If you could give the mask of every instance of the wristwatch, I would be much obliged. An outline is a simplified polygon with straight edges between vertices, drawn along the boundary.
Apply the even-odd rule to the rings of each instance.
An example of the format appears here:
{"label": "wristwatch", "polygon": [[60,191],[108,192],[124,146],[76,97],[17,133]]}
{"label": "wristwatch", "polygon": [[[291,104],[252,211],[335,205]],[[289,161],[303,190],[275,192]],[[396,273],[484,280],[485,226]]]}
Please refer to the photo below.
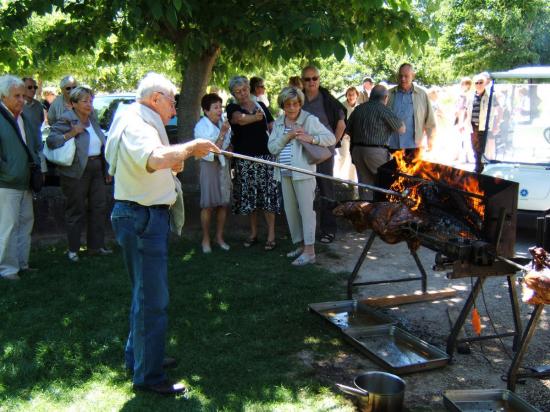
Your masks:
{"label": "wristwatch", "polygon": [[317,136],[313,136],[313,140],[312,143],[316,145],[318,145],[320,142],[320,138]]}

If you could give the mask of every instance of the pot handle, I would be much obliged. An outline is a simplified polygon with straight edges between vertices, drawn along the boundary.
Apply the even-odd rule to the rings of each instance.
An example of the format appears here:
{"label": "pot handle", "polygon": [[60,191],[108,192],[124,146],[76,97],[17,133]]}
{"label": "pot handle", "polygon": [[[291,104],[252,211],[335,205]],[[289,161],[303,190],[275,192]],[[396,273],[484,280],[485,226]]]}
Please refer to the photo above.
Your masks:
{"label": "pot handle", "polygon": [[369,396],[369,392],[368,391],[352,387],[337,383],[336,385],[338,389],[345,393],[355,396],[364,396],[368,397]]}

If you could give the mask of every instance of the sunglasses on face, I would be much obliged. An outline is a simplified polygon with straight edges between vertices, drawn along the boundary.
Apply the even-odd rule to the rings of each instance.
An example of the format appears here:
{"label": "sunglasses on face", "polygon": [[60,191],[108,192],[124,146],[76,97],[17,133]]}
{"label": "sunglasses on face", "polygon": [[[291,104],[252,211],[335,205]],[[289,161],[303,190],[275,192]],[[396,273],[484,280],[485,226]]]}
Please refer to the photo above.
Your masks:
{"label": "sunglasses on face", "polygon": [[484,82],[482,81],[478,81],[474,83],[477,85],[480,84],[484,84]]}
{"label": "sunglasses on face", "polygon": [[77,87],[75,86],[68,86],[64,88],[66,91],[70,91],[75,88]]}
{"label": "sunglasses on face", "polygon": [[265,88],[265,86],[263,85],[258,85],[255,87],[260,88]]}
{"label": "sunglasses on face", "polygon": [[38,88],[38,86],[34,85],[31,85],[27,86],[27,89],[30,90],[37,90]]}
{"label": "sunglasses on face", "polygon": [[318,76],[313,76],[315,77],[303,77],[303,81],[308,82],[312,81],[316,81],[320,79],[319,78]]}

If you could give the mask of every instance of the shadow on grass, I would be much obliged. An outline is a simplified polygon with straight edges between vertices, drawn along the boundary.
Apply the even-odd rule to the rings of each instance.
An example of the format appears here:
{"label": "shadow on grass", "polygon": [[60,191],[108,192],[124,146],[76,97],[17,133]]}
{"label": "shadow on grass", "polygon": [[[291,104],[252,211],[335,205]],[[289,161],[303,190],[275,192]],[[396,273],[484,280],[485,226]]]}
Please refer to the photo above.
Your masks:
{"label": "shadow on grass", "polygon": [[307,311],[308,303],[340,299],[344,291],[339,286],[342,276],[328,273],[316,267],[293,268],[284,256],[287,251],[281,244],[274,252],[264,252],[260,246],[246,249],[235,246],[229,253],[217,249],[210,255],[200,254],[197,243],[186,240],[172,243],[169,264],[170,289],[169,324],[166,352],[179,360],[178,367],[168,374],[173,378],[182,380],[191,388],[187,397],[163,398],[153,395],[131,393],[131,380],[123,365],[123,349],[128,328],[127,318],[130,299],[130,286],[119,251],[110,257],[84,257],[78,265],[67,262],[62,248],[52,247],[32,251],[32,264],[41,271],[26,275],[18,282],[0,282],[0,311],[3,317],[0,332],[0,403],[23,408],[36,397],[44,398],[68,407],[94,383],[109,386],[115,393],[112,403],[121,405],[123,411],[160,410],[241,410],[251,407],[255,410],[271,410],[273,405],[289,403],[299,407],[302,398],[313,398],[326,391],[296,356],[304,350],[320,353],[334,350],[332,337]]}

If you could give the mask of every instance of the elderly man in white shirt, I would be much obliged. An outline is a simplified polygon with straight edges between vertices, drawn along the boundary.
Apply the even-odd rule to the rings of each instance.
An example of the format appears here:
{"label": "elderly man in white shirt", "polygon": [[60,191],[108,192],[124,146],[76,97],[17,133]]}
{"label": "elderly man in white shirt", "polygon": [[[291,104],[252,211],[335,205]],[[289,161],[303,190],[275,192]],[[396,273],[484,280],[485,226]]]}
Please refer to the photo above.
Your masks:
{"label": "elderly man in white shirt", "polygon": [[180,183],[174,174],[183,170],[183,161],[191,156],[202,157],[212,151],[219,154],[219,148],[209,140],[197,139],[184,144],[170,146],[164,126],[176,114],[174,97],[176,92],[175,85],[159,73],[149,73],[140,82],[137,92],[137,101],[115,119],[111,127],[106,147],[106,158],[110,166],[109,173],[115,177],[115,203],[111,218],[117,241],[123,249],[123,255],[132,283],[132,298],[130,314],[130,329],[125,352],[126,367],[133,371],[134,389],[166,395],[172,395],[184,392],[185,388],[182,384],[168,381],[163,368],[176,365],[175,358],[165,358],[165,341],[167,325],[168,286],[167,279],[168,239],[170,228],[178,234],[183,224],[183,206]]}

